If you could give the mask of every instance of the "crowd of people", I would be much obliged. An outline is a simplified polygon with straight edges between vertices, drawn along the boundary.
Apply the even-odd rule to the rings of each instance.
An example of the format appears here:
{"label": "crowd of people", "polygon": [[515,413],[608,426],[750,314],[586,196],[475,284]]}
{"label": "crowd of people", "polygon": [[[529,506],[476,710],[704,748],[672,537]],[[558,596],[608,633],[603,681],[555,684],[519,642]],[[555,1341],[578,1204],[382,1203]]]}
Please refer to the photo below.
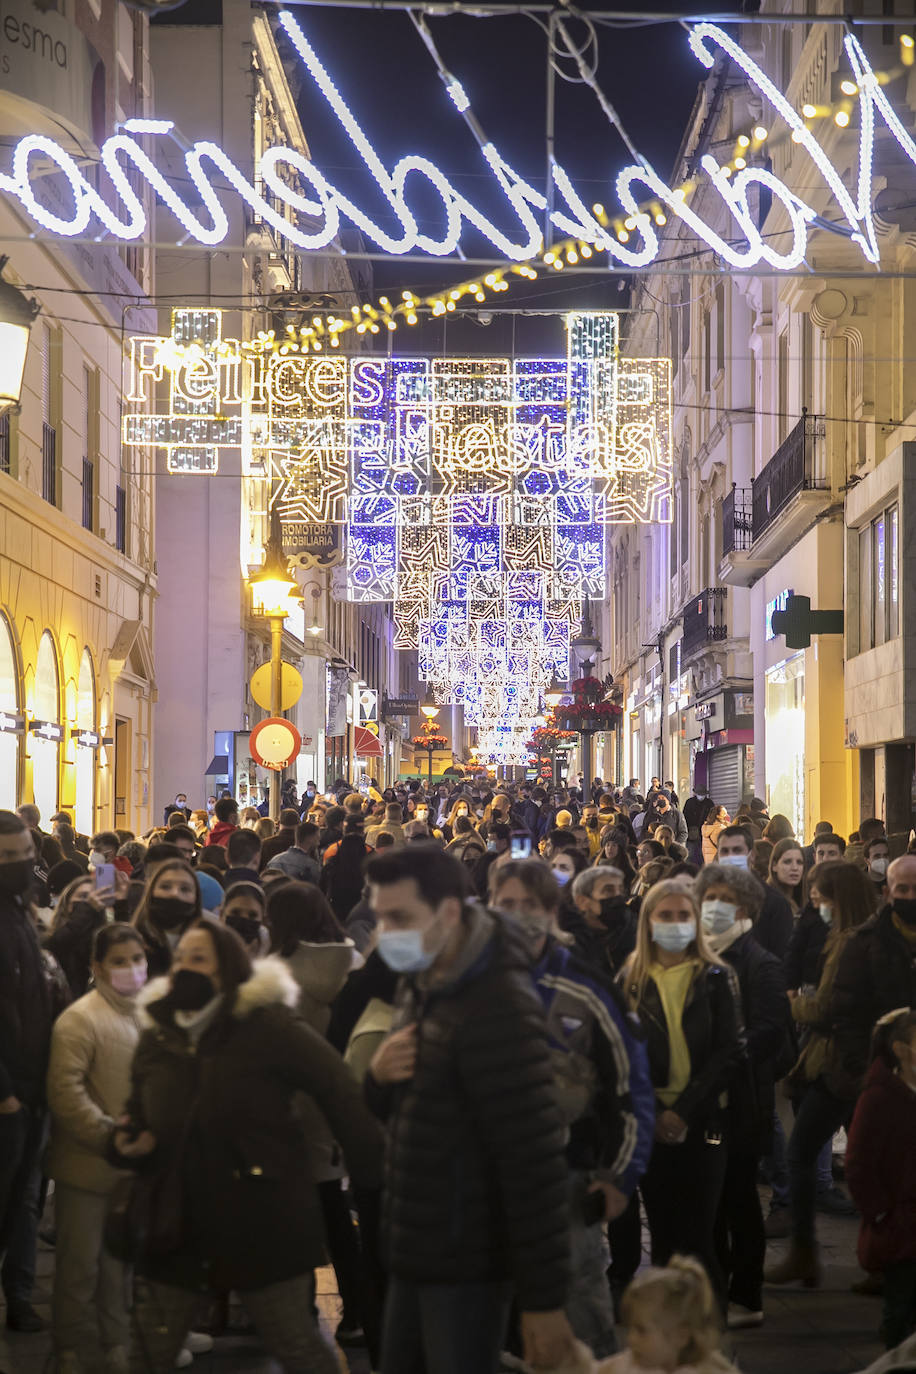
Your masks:
{"label": "crowd of people", "polygon": [[[63,811],[44,829],[35,806],[0,813],[0,1247],[7,1327],[28,1334],[45,1326],[32,1301],[39,1228],[56,1250],[52,1329],[57,1374],[162,1374],[213,1347],[240,1309],[281,1366],[294,1374],[334,1374],[357,1344],[381,1374],[495,1374],[495,1370],[728,1372],[727,1331],[764,1324],[766,1285],[821,1284],[817,1214],[856,1215],[863,1288],[883,1294],[882,1338],[899,1368],[916,1368],[916,847],[869,817],[848,837],[819,821],[809,841],[756,797],[732,816],[700,787],[682,805],[671,782],[553,786],[497,784],[480,775],[440,785],[285,787],[278,823],[226,794],[193,811],[179,792],[159,827],[140,838],[121,829],[80,837]],[[342,1306],[333,1348],[317,1325],[314,1271],[331,1259]],[[645,1225],[652,1266],[642,1266]]]}

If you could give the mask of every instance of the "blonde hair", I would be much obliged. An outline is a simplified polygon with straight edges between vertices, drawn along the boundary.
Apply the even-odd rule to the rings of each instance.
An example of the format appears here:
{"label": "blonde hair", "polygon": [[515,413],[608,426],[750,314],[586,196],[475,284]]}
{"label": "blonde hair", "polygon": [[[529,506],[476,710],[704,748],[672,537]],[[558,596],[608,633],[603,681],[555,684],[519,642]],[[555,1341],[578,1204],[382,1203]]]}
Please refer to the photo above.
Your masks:
{"label": "blonde hair", "polygon": [[654,1320],[660,1319],[670,1326],[683,1326],[687,1333],[686,1343],[678,1355],[679,1365],[697,1365],[720,1350],[719,1310],[710,1281],[703,1266],[695,1259],[675,1254],[665,1268],[651,1267],[637,1274],[623,1296],[621,1311],[624,1325],[630,1325],[636,1308],[649,1309]]}
{"label": "blonde hair", "polygon": [[695,893],[678,879],[665,879],[654,884],[643,898],[640,910],[635,949],[627,961],[620,975],[626,997],[632,1009],[637,1009],[642,1001],[653,958],[650,922],[652,913],[664,899],[674,897],[686,901],[691,908],[695,924],[695,937],[687,949],[687,954],[699,961],[700,967],[722,964],[707,947]]}

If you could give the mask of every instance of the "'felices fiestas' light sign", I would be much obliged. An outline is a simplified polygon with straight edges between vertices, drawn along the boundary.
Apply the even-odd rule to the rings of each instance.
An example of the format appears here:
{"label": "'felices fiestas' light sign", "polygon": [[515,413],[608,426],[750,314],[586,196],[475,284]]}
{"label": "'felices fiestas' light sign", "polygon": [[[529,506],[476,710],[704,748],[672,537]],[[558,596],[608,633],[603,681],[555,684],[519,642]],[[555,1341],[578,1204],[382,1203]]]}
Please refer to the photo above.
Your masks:
{"label": "'felices fiestas' light sign", "polygon": [[[299,151],[283,145],[265,151],[257,168],[266,194],[260,194],[218,144],[199,140],[183,152],[186,171],[194,189],[186,202],[134,136],[168,136],[174,127],[168,120],[129,120],[101,148],[99,161],[117,201],[110,205],[62,146],[44,135],[27,135],[13,149],[11,173],[0,175],[0,189],[19,201],[31,218],[50,232],[71,236],[106,232],[120,239],[139,240],[147,229],[147,213],[129,178],[131,167],[173,214],[187,235],[205,245],[221,244],[229,232],[229,220],[212,181],[214,173],[283,238],[299,249],[316,250],[333,243],[344,218],[387,254],[419,251],[441,256],[457,252],[467,227],[475,229],[505,258],[520,262],[536,256],[544,247],[541,220],[547,199],[513,170],[492,143],[481,151],[519,223],[513,236],[496,225],[453,186],[441,169],[424,156],[408,155],[387,169],[294,17],[285,11],[280,20],[305,66],[382,191],[400,227],[394,234],[380,225]],[[814,209],[777,177],[762,167],[748,167],[729,177],[710,154],[700,164],[732,216],[738,231],[725,240],[649,167],[628,165],[617,177],[616,188],[623,211],[635,222],[628,243],[621,243],[591,214],[563,168],[555,164],[552,174],[561,205],[550,217],[559,234],[587,241],[627,268],[647,267],[661,249],[651,217],[639,208],[648,199],[659,201],[727,263],[739,269],[762,264],[789,271],[803,263]],[[880,259],[872,214],[873,149],[876,120],[881,119],[916,166],[916,145],[894,112],[856,37],[846,36],[845,48],[860,95],[859,163],[852,192],[801,117],[757,63],[723,29],[709,22],[694,26],[689,40],[696,56],[709,69],[718,50],[728,55],[785,121],[797,143],[809,153],[841,211],[851,237],[870,263]],[[789,222],[792,244],[782,252],[760,235],[749,200],[751,189],[764,187],[784,206]],[[438,232],[423,232],[410,207],[410,190],[422,177],[443,202]],[[50,167],[68,181],[73,200],[69,215],[53,212],[36,194]]]}

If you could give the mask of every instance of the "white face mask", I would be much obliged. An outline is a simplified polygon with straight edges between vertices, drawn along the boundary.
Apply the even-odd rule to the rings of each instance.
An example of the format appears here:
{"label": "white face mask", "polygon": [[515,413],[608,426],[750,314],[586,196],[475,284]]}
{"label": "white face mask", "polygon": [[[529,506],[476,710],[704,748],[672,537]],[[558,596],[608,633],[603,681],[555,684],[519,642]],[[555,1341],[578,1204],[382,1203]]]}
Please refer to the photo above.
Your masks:
{"label": "white face mask", "polygon": [[734,904],[720,900],[710,899],[702,901],[701,912],[701,918],[704,932],[711,935],[719,935],[725,933],[735,922],[738,909]]}
{"label": "white face mask", "polygon": [[886,873],[888,866],[888,858],[883,856],[872,859],[869,866],[872,873],[883,877]]}
{"label": "white face mask", "polygon": [[682,953],[696,937],[696,922],[691,919],[683,922],[650,922],[652,938],[658,947],[668,952]]}
{"label": "white face mask", "polygon": [[105,855],[97,851],[91,851],[89,855],[89,862],[92,867],[96,868],[106,863]]}
{"label": "white face mask", "polygon": [[831,925],[833,918],[833,910],[832,906],[822,903],[818,907],[819,914],[823,922],[827,925]]}
{"label": "white face mask", "polygon": [[732,866],[738,868],[747,869],[749,857],[747,854],[732,854],[734,855],[720,856],[717,858],[716,862],[724,866]]}

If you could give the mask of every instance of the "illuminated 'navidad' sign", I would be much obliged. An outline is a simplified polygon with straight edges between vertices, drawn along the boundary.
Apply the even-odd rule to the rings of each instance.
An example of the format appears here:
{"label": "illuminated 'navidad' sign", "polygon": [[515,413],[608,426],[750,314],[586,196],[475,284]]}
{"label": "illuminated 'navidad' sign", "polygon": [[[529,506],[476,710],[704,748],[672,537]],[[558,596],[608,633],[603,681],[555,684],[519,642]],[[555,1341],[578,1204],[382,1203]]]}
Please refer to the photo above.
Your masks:
{"label": "illuminated 'navidad' sign", "polygon": [[[393,234],[377,223],[298,150],[279,145],[264,152],[257,170],[265,190],[262,196],[218,145],[204,139],[185,149],[184,162],[193,190],[187,203],[175,188],[179,178],[167,179],[133,135],[169,136],[174,126],[168,120],[129,120],[100,149],[100,164],[119,203],[111,206],[69,153],[46,135],[27,135],[13,149],[11,174],[0,174],[0,190],[19,201],[31,218],[50,232],[71,236],[106,232],[120,239],[139,240],[147,229],[147,213],[129,178],[144,180],[189,236],[204,245],[219,245],[229,233],[229,219],[211,180],[215,172],[277,234],[299,249],[316,250],[333,243],[344,218],[387,254],[421,251],[441,256],[458,251],[467,226],[477,231],[505,258],[524,262],[544,248],[540,217],[547,207],[547,198],[514,171],[491,142],[481,150],[522,229],[515,237],[499,228],[452,185],[441,169],[424,156],[408,155],[387,169],[295,19],[286,11],[279,17],[302,61],[393,210],[401,229]],[[590,212],[562,166],[552,167],[556,191],[564,206],[550,215],[560,234],[586,241],[627,267],[645,267],[657,257],[661,247],[651,217],[639,208],[646,197],[660,202],[727,263],[742,269],[763,263],[787,271],[800,265],[805,258],[809,224],[818,217],[813,207],[763,167],[746,167],[732,176],[708,153],[700,163],[739,230],[723,238],[648,166],[628,166],[617,176],[616,191],[640,244],[620,243]],[[850,236],[870,263],[880,260],[872,214],[873,150],[876,119],[882,120],[915,166],[916,145],[892,108],[856,37],[848,34],[844,44],[859,92],[859,164],[852,193],[803,119],[755,61],[723,29],[709,22],[693,27],[689,41],[700,63],[712,68],[717,48],[728,55],[785,121],[795,142],[811,156],[844,217]],[[754,219],[750,191],[765,186],[788,215],[792,244],[783,252],[763,238]],[[421,178],[431,185],[442,201],[441,223],[435,234],[422,231],[410,206],[410,190]],[[72,200],[68,213],[54,213],[36,193],[50,169],[55,180],[68,182]]]}

